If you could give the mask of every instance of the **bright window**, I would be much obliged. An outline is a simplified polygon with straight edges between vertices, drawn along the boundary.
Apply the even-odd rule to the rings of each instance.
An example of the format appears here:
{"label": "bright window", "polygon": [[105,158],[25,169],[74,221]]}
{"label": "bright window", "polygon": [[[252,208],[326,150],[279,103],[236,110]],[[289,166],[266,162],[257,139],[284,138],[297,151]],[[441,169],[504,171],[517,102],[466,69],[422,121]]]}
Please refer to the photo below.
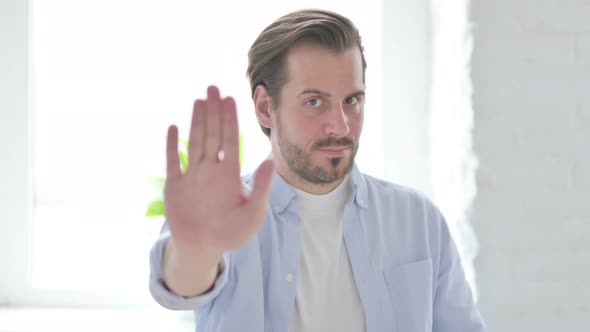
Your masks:
{"label": "bright window", "polygon": [[150,220],[143,216],[146,205],[156,193],[147,179],[164,175],[166,127],[172,123],[178,124],[182,136],[187,137],[193,99],[204,96],[208,84],[219,85],[223,94],[236,97],[245,148],[244,173],[252,171],[269,153],[268,142],[255,120],[246,76],[247,52],[258,33],[274,19],[292,10],[308,6],[328,8],[348,16],[357,24],[364,38],[369,66],[367,77],[368,94],[366,122],[359,162],[364,171],[380,177],[383,172],[383,147],[381,134],[381,44],[380,1],[369,1],[360,6],[354,1],[291,1],[287,4],[269,0],[209,2],[205,8],[199,1],[122,1],[38,0],[32,6],[33,117],[34,133],[33,148],[34,206],[31,271],[31,292],[49,292],[45,301],[70,305],[122,303],[137,304],[153,302],[148,294],[148,251],[156,238],[162,219]]}

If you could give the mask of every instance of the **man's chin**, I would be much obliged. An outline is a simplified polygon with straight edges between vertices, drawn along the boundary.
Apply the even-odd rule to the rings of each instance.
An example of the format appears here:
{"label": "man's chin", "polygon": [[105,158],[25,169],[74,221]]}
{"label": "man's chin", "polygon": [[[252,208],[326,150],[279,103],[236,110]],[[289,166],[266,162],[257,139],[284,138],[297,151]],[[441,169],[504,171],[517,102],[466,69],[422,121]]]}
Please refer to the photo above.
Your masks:
{"label": "man's chin", "polygon": [[352,161],[350,161],[346,158],[331,158],[318,167],[323,171],[325,183],[330,183],[338,181],[345,177],[352,168]]}
{"label": "man's chin", "polygon": [[334,171],[343,172],[349,167],[352,162],[350,154],[345,156],[333,157],[329,157],[317,156],[320,158],[316,158],[315,167],[319,167],[327,172],[332,172]]}

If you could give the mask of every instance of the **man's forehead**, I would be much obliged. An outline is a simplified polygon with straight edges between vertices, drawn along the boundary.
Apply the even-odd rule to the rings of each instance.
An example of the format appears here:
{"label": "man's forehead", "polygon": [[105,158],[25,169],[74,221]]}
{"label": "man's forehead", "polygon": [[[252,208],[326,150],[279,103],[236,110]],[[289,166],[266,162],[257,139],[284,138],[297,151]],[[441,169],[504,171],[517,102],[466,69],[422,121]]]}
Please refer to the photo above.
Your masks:
{"label": "man's forehead", "polygon": [[363,77],[363,71],[362,60],[359,48],[352,48],[342,51],[335,51],[319,45],[309,44],[298,45],[287,54],[285,65],[286,83],[291,88],[295,89],[297,94],[305,90],[318,90],[325,94],[339,94],[343,93],[350,94],[360,91],[364,91],[365,87]]}
{"label": "man's forehead", "polygon": [[303,63],[313,64],[314,60],[319,61],[323,59],[337,59],[346,57],[351,55],[359,60],[362,67],[362,56],[359,48],[355,46],[340,50],[331,48],[317,43],[307,42],[301,42],[295,44],[288,49],[286,56],[287,61],[295,61]]}

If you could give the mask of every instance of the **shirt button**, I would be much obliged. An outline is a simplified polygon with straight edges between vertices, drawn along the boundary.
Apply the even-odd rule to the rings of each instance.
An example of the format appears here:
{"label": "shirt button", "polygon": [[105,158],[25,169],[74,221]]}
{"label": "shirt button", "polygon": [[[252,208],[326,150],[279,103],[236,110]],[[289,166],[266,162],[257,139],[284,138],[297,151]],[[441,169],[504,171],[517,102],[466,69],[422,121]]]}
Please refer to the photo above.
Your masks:
{"label": "shirt button", "polygon": [[294,279],[294,278],[293,274],[289,273],[286,275],[286,279],[288,282],[292,282]]}

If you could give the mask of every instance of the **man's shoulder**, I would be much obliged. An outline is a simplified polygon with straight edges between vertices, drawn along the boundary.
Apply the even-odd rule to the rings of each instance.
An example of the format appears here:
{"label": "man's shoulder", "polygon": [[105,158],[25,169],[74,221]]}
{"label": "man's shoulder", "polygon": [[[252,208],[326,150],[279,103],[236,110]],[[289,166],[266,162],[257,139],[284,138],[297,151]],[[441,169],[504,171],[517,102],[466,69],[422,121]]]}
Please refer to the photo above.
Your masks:
{"label": "man's shoulder", "polygon": [[424,204],[433,207],[435,207],[432,201],[425,194],[414,188],[385,180],[361,172],[362,180],[365,185],[366,194],[371,198],[383,198],[388,200],[392,200]]}
{"label": "man's shoulder", "polygon": [[[368,216],[374,217],[377,222],[372,225],[379,225],[379,231],[387,233],[390,237],[394,238],[400,234],[410,238],[414,241],[435,241],[444,230],[445,226],[445,220],[440,209],[434,204],[432,200],[423,193],[411,187],[394,183],[367,175],[363,175],[366,185],[366,212]],[[400,239],[401,243],[406,240]],[[426,235],[428,239],[424,238]]]}

